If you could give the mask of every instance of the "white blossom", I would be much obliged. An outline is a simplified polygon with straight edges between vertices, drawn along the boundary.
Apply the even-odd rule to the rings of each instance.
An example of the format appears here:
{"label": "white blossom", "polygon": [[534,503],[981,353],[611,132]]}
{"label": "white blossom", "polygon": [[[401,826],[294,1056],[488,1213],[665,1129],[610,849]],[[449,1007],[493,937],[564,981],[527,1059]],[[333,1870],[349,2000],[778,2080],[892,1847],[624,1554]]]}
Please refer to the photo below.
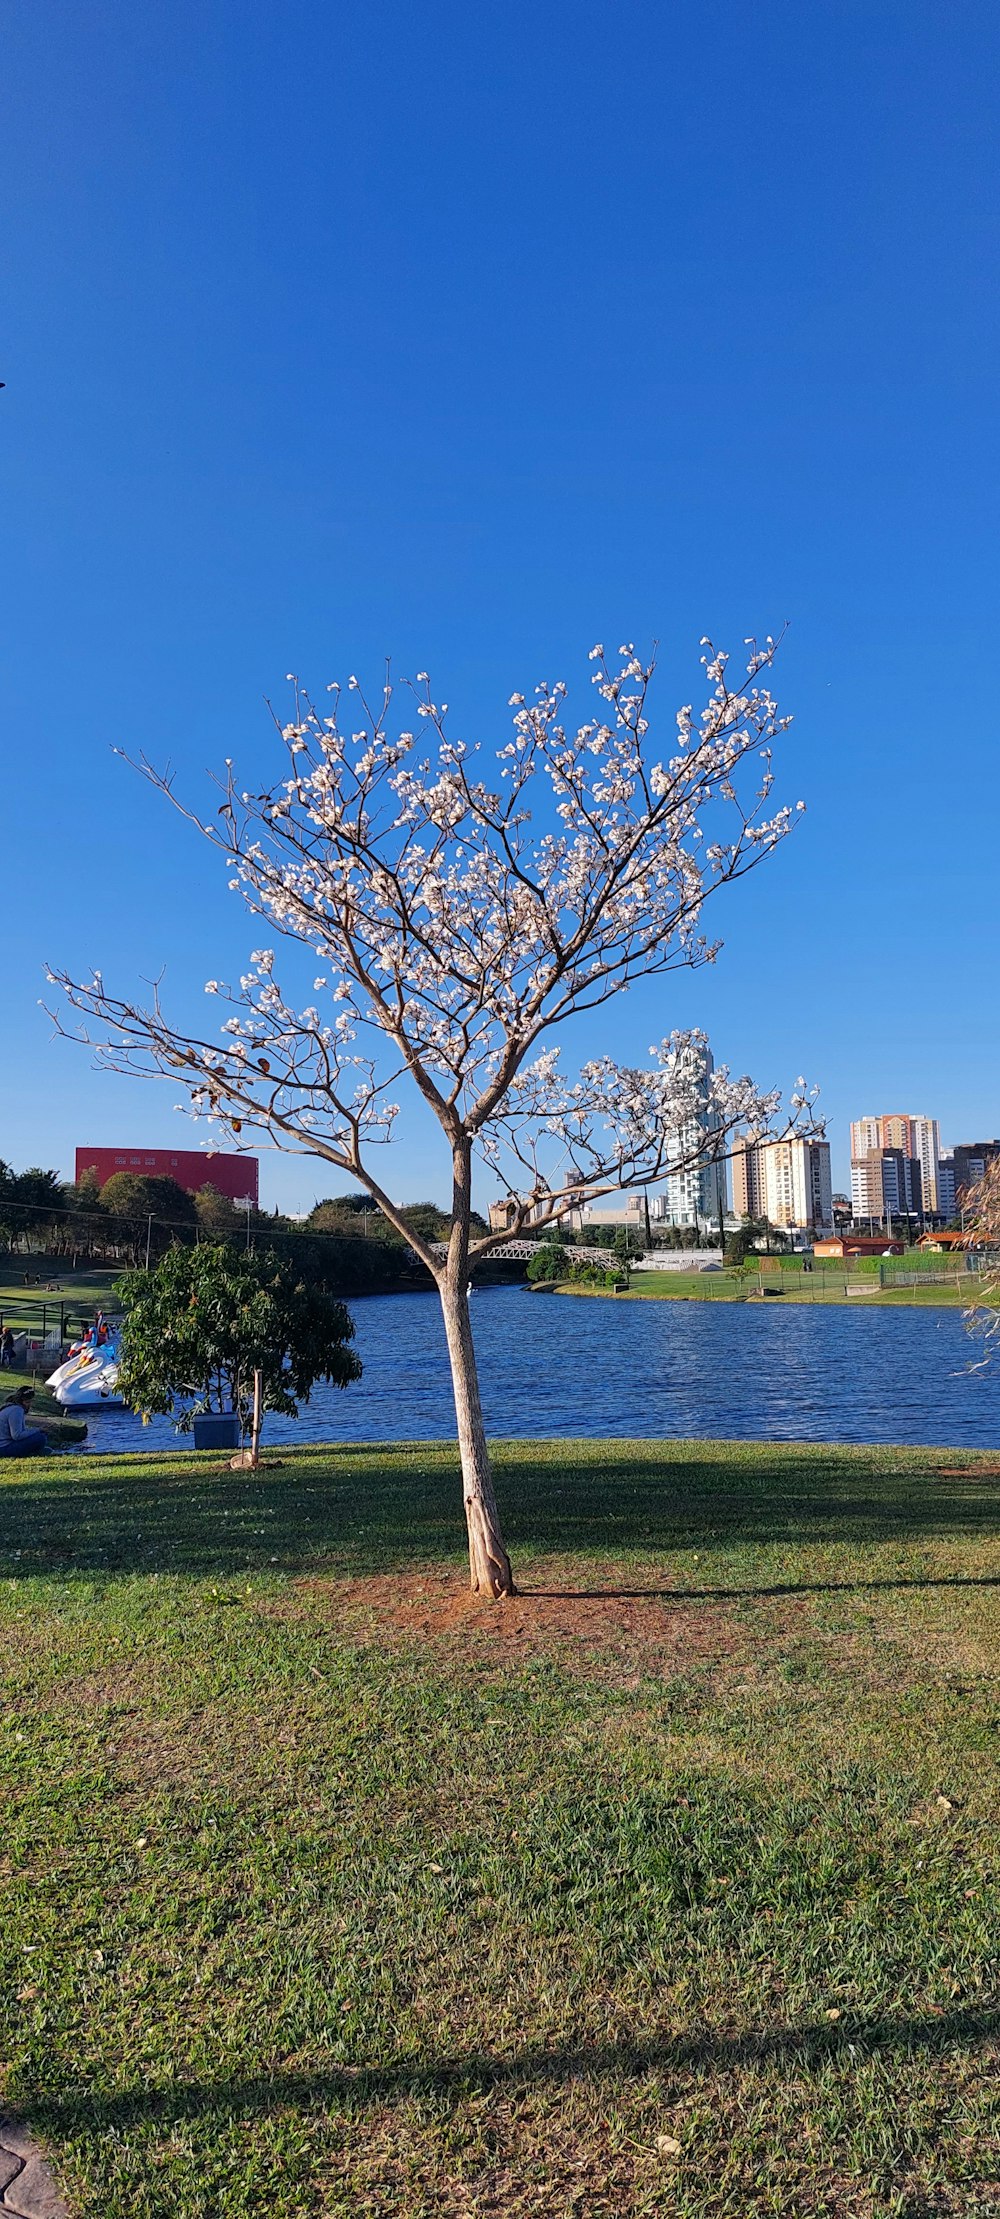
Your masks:
{"label": "white blossom", "polygon": [[[509,729],[490,763],[464,735],[448,732],[426,670],[416,674],[419,749],[410,723],[394,730],[389,680],[370,698],[355,675],[329,686],[322,716],[294,676],[291,713],[281,725],[285,773],[263,794],[239,787],[227,762],[224,809],[201,826],[227,861],[229,880],[263,930],[319,965],[312,987],[338,1006],[329,1023],[279,979],[275,946],[256,947],[235,989],[211,978],[204,991],[231,1005],[218,1038],[191,1044],[160,1012],[108,996],[100,979],[67,991],[115,1032],[108,1058],[186,1076],[206,1114],[252,1122],[255,1110],[280,1145],[302,1145],[366,1181],[370,1146],[388,1140],[400,1106],[386,1097],[402,1073],[414,1080],[454,1145],[458,1134],[522,1196],[546,1197],[554,1215],[565,1192],[649,1183],[671,1161],[669,1135],[695,1128],[706,1101],[723,1138],[749,1122],[761,1130],[780,1113],[776,1095],[719,1070],[706,1085],[701,1035],[669,1033],[639,1069],[598,1054],[567,1076],[550,1034],[578,1014],[599,1038],[602,1006],[643,976],[714,963],[722,943],[704,931],[704,904],[783,841],[800,809],[775,804],[772,748],[787,726],[761,676],[774,661],[775,641],[745,642],[745,670],[731,681],[727,654],[703,638],[705,705],[683,704],[665,748],[650,743],[651,666],[627,640],[613,662],[595,645],[589,715],[569,724],[564,680],[509,694]],[[812,1116],[812,1098],[802,1082],[791,1102],[793,1117]],[[352,719],[341,723],[340,700],[351,699]]]}

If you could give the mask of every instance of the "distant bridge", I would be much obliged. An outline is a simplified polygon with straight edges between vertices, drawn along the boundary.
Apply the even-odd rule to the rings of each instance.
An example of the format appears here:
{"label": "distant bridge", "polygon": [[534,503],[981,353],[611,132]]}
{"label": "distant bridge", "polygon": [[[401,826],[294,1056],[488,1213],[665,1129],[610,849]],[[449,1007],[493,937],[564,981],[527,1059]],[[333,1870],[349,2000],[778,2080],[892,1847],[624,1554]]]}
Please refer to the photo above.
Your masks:
{"label": "distant bridge", "polygon": [[[490,1251],[484,1262],[496,1257],[527,1262],[541,1247],[558,1244],[558,1233],[554,1232],[548,1241],[526,1239],[521,1237],[506,1239]],[[612,1268],[616,1260],[612,1249],[572,1244],[567,1250],[573,1260],[597,1264],[606,1269]],[[431,1243],[435,1254],[444,1260],[448,1252],[447,1243]]]}

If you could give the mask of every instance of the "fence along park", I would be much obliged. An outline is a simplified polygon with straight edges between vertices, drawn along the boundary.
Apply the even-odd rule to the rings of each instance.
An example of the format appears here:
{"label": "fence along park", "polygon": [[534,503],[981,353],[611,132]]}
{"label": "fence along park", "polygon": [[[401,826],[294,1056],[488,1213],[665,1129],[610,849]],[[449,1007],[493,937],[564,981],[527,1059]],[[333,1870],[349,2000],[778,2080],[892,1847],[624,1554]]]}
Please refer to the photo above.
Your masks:
{"label": "fence along park", "polygon": [[98,1308],[108,1309],[117,1270],[99,1269],[80,1271],[60,1270],[58,1260],[30,1256],[23,1258],[8,1257],[0,1268],[0,1335],[9,1327],[15,1340],[15,1363],[17,1370],[38,1371],[51,1362],[57,1362],[64,1346],[76,1337]]}

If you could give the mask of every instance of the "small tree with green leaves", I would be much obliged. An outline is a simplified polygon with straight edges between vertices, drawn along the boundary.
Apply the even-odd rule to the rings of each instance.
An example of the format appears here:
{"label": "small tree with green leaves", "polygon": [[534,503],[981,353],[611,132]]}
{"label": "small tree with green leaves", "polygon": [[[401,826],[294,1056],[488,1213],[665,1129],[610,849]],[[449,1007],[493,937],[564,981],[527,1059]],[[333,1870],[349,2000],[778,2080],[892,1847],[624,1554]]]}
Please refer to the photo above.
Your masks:
{"label": "small tree with green leaves", "polygon": [[748,1217],[744,1217],[738,1226],[728,1233],[725,1241],[723,1262],[729,1267],[742,1268],[751,1252],[756,1235],[754,1222]]}
{"label": "small tree with green leaves", "polygon": [[612,1244],[616,1267],[614,1274],[615,1279],[630,1278],[632,1264],[638,1256],[644,1253],[645,1244],[642,1238],[634,1228],[626,1225],[619,1225],[615,1230]]}
{"label": "small tree with green leaves", "polygon": [[179,1431],[189,1430],[195,1415],[237,1413],[245,1435],[250,1421],[256,1371],[261,1374],[261,1408],[295,1416],[319,1379],[344,1387],[361,1376],[361,1361],[349,1346],[355,1334],[352,1318],[343,1303],[300,1279],[290,1264],[272,1254],[245,1254],[223,1244],[171,1248],[149,1273],[127,1275],[114,1289],[123,1313],[119,1391],[125,1401],[145,1415],[174,1413]]}
{"label": "small tree with green leaves", "polygon": [[565,1247],[557,1242],[546,1242],[539,1246],[527,1262],[527,1275],[528,1281],[535,1284],[551,1282],[568,1276],[571,1268],[570,1258]]}
{"label": "small tree with green leaves", "polygon": [[208,1244],[234,1241],[247,1234],[247,1211],[238,1211],[233,1201],[210,1182],[206,1182],[193,1197],[193,1205],[199,1238]]}

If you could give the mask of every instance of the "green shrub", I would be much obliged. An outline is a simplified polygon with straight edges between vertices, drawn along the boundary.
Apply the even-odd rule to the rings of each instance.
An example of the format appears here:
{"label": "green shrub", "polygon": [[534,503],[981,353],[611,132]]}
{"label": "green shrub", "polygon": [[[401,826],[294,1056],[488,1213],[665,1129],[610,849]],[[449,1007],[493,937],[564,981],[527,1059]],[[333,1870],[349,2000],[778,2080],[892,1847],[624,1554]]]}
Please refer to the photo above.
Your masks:
{"label": "green shrub", "polygon": [[530,1258],[527,1265],[527,1278],[531,1284],[545,1283],[573,1275],[581,1268],[571,1264],[568,1252],[562,1244],[554,1241],[543,1243]]}
{"label": "green shrub", "polygon": [[173,1246],[150,1272],[133,1272],[116,1283],[115,1294],[124,1313],[118,1390],[130,1407],[145,1413],[174,1413],[178,1430],[187,1431],[199,1411],[236,1412],[247,1430],[255,1369],[263,1374],[263,1408],[294,1416],[320,1378],[344,1387],[361,1376],[361,1362],[348,1345],[355,1335],[352,1319],[341,1302],[299,1279],[290,1263],[271,1254],[242,1254],[227,1245]]}

